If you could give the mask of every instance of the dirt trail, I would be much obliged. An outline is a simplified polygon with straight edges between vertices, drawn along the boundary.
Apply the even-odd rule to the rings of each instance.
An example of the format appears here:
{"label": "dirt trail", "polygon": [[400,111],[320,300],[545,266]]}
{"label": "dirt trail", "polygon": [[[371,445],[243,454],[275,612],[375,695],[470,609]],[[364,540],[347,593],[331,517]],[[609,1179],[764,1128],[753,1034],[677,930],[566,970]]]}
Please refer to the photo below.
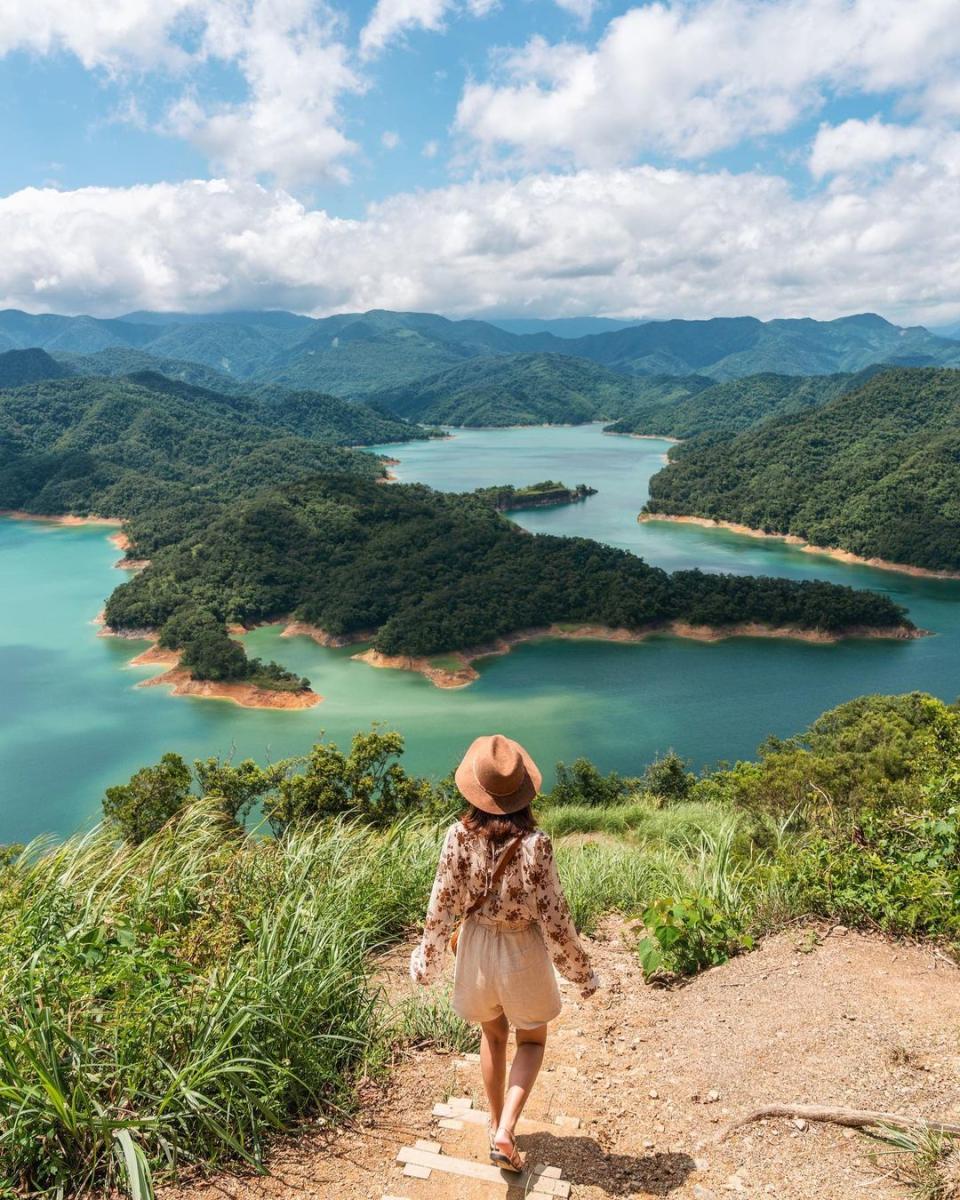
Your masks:
{"label": "dirt trail", "polygon": [[[841,930],[802,928],[767,939],[757,950],[669,992],[645,987],[622,925],[611,922],[591,947],[606,988],[592,1001],[580,1002],[572,988],[564,987],[565,1008],[551,1035],[546,1064],[527,1114],[534,1121],[519,1141],[532,1160],[559,1166],[575,1200],[666,1196],[680,1200],[726,1200],[735,1195],[782,1200],[886,1200],[905,1196],[878,1144],[851,1130],[772,1120],[742,1130],[720,1145],[714,1139],[727,1120],[761,1104],[776,1101],[838,1103],[957,1120],[960,1115],[960,972],[932,950]],[[433,1173],[428,1180],[405,1178],[394,1161],[398,1149],[421,1139],[442,1143],[444,1153],[487,1161],[482,1127],[467,1122],[462,1129],[439,1129],[430,1109],[451,1095],[472,1097],[477,1108],[484,1107],[478,1065],[422,1050],[399,1062],[386,1091],[371,1092],[360,1120],[349,1131],[327,1136],[322,1130],[276,1148],[269,1179],[222,1177],[204,1184],[160,1191],[161,1200],[377,1200],[384,1195],[416,1200],[478,1200],[494,1195],[520,1197],[522,1192]],[[402,951],[386,964],[391,992],[403,991]],[[580,1129],[553,1125],[557,1113],[581,1117]]]}

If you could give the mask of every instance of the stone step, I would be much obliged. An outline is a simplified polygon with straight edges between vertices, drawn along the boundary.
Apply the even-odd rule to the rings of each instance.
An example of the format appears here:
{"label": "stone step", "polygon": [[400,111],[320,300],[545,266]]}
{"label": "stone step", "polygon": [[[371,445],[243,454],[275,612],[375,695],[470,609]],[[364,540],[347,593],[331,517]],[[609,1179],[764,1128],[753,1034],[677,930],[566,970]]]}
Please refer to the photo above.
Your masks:
{"label": "stone step", "polygon": [[570,1183],[558,1178],[559,1169],[537,1164],[519,1174],[503,1171],[494,1165],[421,1150],[416,1147],[404,1147],[398,1152],[397,1161],[405,1167],[412,1166],[501,1185],[506,1189],[521,1188],[526,1196],[551,1196],[566,1200],[570,1194]]}

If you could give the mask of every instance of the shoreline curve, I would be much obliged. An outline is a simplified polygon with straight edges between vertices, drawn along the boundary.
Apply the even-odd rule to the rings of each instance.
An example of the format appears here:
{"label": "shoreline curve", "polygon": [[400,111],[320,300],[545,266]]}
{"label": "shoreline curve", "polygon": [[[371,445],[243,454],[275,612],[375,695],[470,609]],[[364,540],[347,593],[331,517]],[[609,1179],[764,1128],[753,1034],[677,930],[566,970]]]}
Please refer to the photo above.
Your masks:
{"label": "shoreline curve", "polygon": [[741,535],[761,539],[776,540],[795,547],[802,552],[817,555],[823,555],[851,565],[858,565],[896,572],[916,577],[946,580],[960,580],[960,571],[930,569],[909,564],[897,563],[877,557],[864,557],[838,547],[825,547],[816,545],[795,534],[771,533],[738,523],[718,519],[693,516],[641,512],[637,518],[638,523],[662,523],[688,524],[710,529],[721,529]]}

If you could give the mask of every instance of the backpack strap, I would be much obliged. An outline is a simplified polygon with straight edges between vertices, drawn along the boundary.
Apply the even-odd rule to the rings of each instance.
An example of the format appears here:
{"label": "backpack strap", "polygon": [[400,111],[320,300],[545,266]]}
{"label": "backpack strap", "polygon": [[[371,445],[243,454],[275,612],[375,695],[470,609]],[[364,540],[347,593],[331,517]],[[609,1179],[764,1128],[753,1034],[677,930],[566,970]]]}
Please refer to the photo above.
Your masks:
{"label": "backpack strap", "polygon": [[502,854],[489,880],[489,884],[480,897],[467,908],[464,919],[473,915],[483,906],[493,893],[504,871],[514,857],[522,842],[524,835],[520,834],[513,839]]}

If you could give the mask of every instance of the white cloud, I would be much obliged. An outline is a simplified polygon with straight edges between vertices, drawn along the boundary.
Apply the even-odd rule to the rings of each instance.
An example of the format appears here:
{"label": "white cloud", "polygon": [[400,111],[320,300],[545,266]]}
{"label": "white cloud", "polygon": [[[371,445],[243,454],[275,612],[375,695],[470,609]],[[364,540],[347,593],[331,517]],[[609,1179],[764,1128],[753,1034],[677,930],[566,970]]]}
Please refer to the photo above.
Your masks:
{"label": "white cloud", "polygon": [[888,124],[876,117],[866,121],[851,118],[837,126],[821,125],[814,142],[810,158],[810,171],[818,178],[828,174],[851,173],[888,163],[892,160],[913,156],[932,150],[942,135],[924,127]]}
{"label": "white cloud", "polygon": [[130,66],[183,65],[189,56],[173,38],[176,30],[196,19],[202,6],[195,0],[84,0],[5,0],[0,28],[0,56],[18,48],[44,55],[62,50],[74,54],[85,67],[116,70]]}
{"label": "white cloud", "polygon": [[442,28],[443,22],[453,4],[453,0],[378,0],[368,21],[361,31],[360,42],[361,53],[368,58],[382,51],[388,43],[408,30],[416,28],[435,31]]}
{"label": "white cloud", "polygon": [[384,148],[390,150],[396,149],[400,144],[401,140],[399,134],[394,131],[388,130],[381,133],[381,143]]}
{"label": "white cloud", "polygon": [[501,153],[525,163],[560,161],[599,166],[628,161],[647,149],[694,159],[750,138],[782,132],[820,106],[831,89],[881,93],[891,89],[913,91],[920,103],[947,88],[960,66],[960,26],[954,0],[768,0],[677,0],[634,8],[610,22],[595,48],[568,42],[553,44],[538,36],[501,60],[502,75],[490,81],[473,81],[465,87],[457,113],[457,124],[487,158]]}
{"label": "white cloud", "polygon": [[[0,55],[18,48],[40,53],[71,52],[89,69],[104,69],[117,76],[148,69],[194,73],[209,59],[237,66],[246,84],[247,94],[238,104],[207,104],[191,84],[158,125],[161,131],[193,141],[211,160],[217,170],[239,178],[268,174],[288,186],[320,178],[346,178],[343,160],[356,149],[342,131],[338,103],[344,94],[360,90],[363,85],[350,64],[350,53],[335,15],[323,0],[82,0],[8,0],[0,30]],[[144,118],[136,97],[127,97],[118,108]]]}
{"label": "white cloud", "polygon": [[423,147],[421,152],[423,157],[430,159],[436,158],[439,152],[439,144],[434,138],[426,142]]}
{"label": "white cloud", "polygon": [[704,173],[636,167],[474,182],[394,197],[370,208],[362,220],[340,220],[304,206],[288,194],[252,183],[200,182],[66,192],[26,190],[0,200],[0,307],[114,313],[134,308],[201,309],[276,307],[322,312],[384,306],[463,314],[520,311],[697,316],[728,314],[829,316],[872,309],[900,319],[946,322],[960,316],[960,228],[944,215],[960,210],[960,144],[945,146],[938,161],[907,160],[866,186],[844,185],[798,200],[779,177],[757,174]]}
{"label": "white cloud", "polygon": [[362,83],[349,65],[347,46],[337,38],[338,26],[329,12],[310,0],[246,0],[239,4],[220,3],[210,10],[202,51],[211,57],[236,62],[248,83],[248,96],[242,103],[204,107],[189,93],[171,108],[163,125],[167,130],[194,142],[208,155],[216,168],[233,177],[252,177],[266,173],[285,186],[325,177],[347,179],[342,160],[356,149],[341,131],[337,100],[345,93],[362,89]]}
{"label": "white cloud", "polygon": [[589,22],[596,7],[597,0],[555,0],[556,5],[571,14],[584,24]]}

